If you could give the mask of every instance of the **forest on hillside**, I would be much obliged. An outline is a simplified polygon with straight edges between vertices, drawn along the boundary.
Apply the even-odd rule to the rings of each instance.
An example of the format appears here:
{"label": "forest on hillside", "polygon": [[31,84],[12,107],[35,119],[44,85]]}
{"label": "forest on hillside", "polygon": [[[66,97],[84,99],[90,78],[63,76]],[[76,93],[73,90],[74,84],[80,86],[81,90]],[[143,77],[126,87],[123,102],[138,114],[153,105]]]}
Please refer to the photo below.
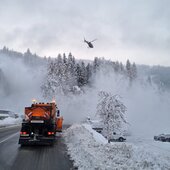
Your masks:
{"label": "forest on hillside", "polygon": [[[24,53],[17,52],[12,50],[9,50],[6,46],[0,50],[0,54],[1,58],[8,58],[14,62],[19,60],[25,67],[32,68],[35,70],[41,69],[43,67],[43,74],[45,75],[41,85],[39,85],[42,91],[42,93],[45,98],[49,98],[54,97],[54,95],[59,93],[64,95],[71,94],[78,94],[83,92],[83,88],[87,86],[92,88],[94,78],[99,72],[103,72],[104,74],[108,72],[112,72],[118,75],[123,75],[131,84],[137,77],[137,68],[135,62],[131,63],[128,59],[125,65],[118,61],[107,60],[103,58],[95,57],[93,61],[77,60],[70,52],[68,55],[64,54],[58,54],[58,56],[53,58],[51,57],[41,57],[36,54],[32,54],[29,49]],[[1,84],[1,88],[6,89],[8,85],[8,81],[5,77],[5,72],[0,68],[0,76]],[[6,90],[9,91],[11,90]]]}
{"label": "forest on hillside", "polygon": [[[9,69],[4,69],[5,62],[12,69],[15,63],[19,62],[19,66],[15,66],[15,68],[10,74],[17,74],[18,70],[23,68],[27,71],[29,71],[28,75],[34,74],[34,77],[41,77],[41,81],[36,84],[41,91],[43,97],[47,99],[53,97],[58,93],[63,95],[74,94],[79,94],[84,92],[85,87],[93,88],[94,80],[99,73],[102,73],[106,75],[109,73],[112,73],[116,75],[120,75],[129,82],[130,87],[136,79],[141,80],[146,82],[153,86],[156,84],[157,87],[162,90],[170,90],[170,80],[168,76],[166,76],[170,71],[170,67],[154,66],[149,66],[137,65],[132,61],[127,60],[124,64],[120,61],[115,61],[107,60],[103,57],[94,57],[94,59],[90,61],[84,60],[79,60],[74,57],[71,52],[67,56],[64,52],[64,54],[57,54],[57,57],[41,57],[27,49],[25,53],[18,52],[13,50],[9,50],[7,47],[3,47],[0,51],[0,56],[1,60],[0,65],[0,95],[7,96],[13,93],[13,81],[10,81],[9,74]],[[36,79],[33,80],[36,82]]]}

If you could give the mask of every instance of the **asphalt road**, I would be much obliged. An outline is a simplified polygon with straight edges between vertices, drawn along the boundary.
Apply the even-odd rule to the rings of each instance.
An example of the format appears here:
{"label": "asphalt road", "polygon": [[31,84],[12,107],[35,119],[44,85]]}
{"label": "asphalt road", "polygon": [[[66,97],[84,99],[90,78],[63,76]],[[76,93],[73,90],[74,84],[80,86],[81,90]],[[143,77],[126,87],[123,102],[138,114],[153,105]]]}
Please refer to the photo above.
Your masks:
{"label": "asphalt road", "polygon": [[73,167],[72,163],[67,155],[66,151],[66,147],[63,141],[64,140],[62,136],[62,135],[57,136],[56,139],[54,146],[27,146],[21,147],[18,143],[20,127],[14,127],[10,128],[1,128],[0,131],[0,170],[68,170],[73,169]]}

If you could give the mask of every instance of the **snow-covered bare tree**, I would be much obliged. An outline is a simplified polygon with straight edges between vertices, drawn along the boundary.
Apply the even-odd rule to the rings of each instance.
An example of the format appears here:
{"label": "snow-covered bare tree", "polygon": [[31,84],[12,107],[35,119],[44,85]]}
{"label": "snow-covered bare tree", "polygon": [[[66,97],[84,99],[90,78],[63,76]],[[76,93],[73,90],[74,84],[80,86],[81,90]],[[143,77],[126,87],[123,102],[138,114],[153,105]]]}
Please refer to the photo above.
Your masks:
{"label": "snow-covered bare tree", "polygon": [[120,99],[120,96],[116,95],[112,95],[111,93],[108,93],[104,91],[100,91],[98,95],[99,95],[99,101],[97,107],[97,114],[103,121],[104,125],[102,133],[108,140],[112,138],[113,136],[113,132],[120,132],[122,129],[122,125],[123,123],[127,123],[125,119],[126,106],[123,103]]}

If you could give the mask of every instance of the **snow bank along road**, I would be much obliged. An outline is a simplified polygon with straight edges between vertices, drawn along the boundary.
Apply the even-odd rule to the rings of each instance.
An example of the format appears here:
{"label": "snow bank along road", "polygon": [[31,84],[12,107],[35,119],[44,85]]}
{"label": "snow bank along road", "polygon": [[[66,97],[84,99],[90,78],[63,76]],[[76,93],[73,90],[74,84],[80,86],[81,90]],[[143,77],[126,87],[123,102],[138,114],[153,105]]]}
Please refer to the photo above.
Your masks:
{"label": "snow bank along road", "polygon": [[51,170],[55,169],[56,170],[67,170],[72,169],[72,163],[69,159],[66,152],[66,148],[64,144],[62,136],[57,137],[54,146],[30,146],[20,147],[20,145],[18,145],[20,126],[16,126],[14,127],[4,128],[0,128],[0,170]]}
{"label": "snow bank along road", "polygon": [[79,170],[121,170],[170,170],[170,143],[165,143],[154,141],[153,139],[141,138],[137,138],[134,136],[128,137],[126,142],[114,142],[108,143],[106,139],[100,134],[93,130],[90,125],[84,124],[78,124],[72,126],[66,130],[64,134],[65,138],[68,148],[68,152],[72,160],[74,160],[74,165],[79,168]]}

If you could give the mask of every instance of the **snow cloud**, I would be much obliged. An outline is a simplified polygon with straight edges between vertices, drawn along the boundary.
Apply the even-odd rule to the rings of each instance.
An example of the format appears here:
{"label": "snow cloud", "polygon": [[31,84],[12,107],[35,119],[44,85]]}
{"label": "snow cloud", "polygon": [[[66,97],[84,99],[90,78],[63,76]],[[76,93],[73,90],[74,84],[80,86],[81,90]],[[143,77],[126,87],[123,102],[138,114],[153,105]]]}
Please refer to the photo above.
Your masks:
{"label": "snow cloud", "polygon": [[169,112],[170,108],[169,103],[170,102],[169,97],[170,94],[168,93],[161,92],[155,87],[148,85],[144,79],[143,81],[141,76],[130,88],[129,83],[125,77],[107,73],[107,75],[100,73],[96,78],[95,83],[92,88],[85,90],[85,94],[79,96],[75,96],[70,98],[66,97],[63,98],[59,97],[57,102],[61,108],[62,112],[65,118],[65,122],[70,122],[72,123],[84,121],[87,117],[91,117],[91,119],[96,119],[96,108],[98,101],[98,92],[102,90],[113,94],[117,94],[121,96],[121,100],[125,105],[127,107],[127,111],[125,115],[126,119],[129,124],[128,128],[133,135],[148,136],[152,136],[156,134],[164,133],[168,133],[170,131],[169,126]]}
{"label": "snow cloud", "polygon": [[41,69],[37,70],[36,68],[32,68],[25,65],[21,59],[15,59],[17,58],[12,59],[5,55],[1,55],[0,58],[1,58],[0,67],[4,76],[4,80],[0,82],[1,85],[3,85],[5,81],[6,84],[0,90],[0,109],[8,110],[13,111],[20,114],[21,115],[23,115],[24,109],[24,107],[29,106],[29,104],[31,104],[33,98],[35,98],[41,100],[41,90],[40,88],[43,75]]}

